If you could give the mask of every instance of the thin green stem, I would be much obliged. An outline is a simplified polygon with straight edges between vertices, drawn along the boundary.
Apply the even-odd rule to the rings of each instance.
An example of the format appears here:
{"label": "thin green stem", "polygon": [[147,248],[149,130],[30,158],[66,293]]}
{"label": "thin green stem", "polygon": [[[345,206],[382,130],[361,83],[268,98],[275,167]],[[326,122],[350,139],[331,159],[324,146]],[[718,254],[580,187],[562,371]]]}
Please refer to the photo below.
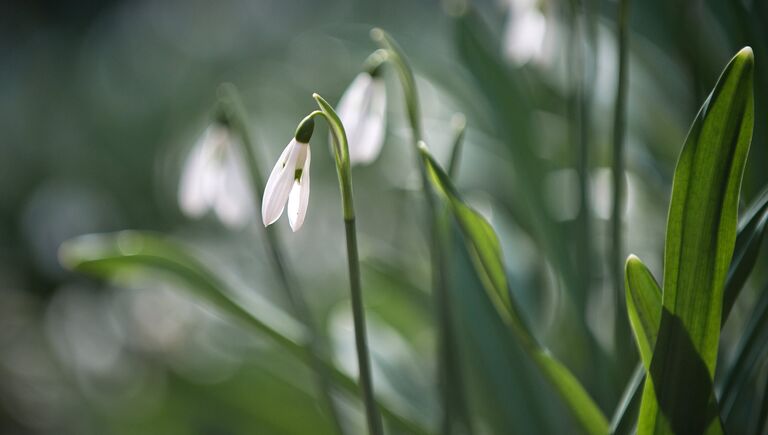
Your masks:
{"label": "thin green stem", "polygon": [[317,101],[320,111],[316,111],[308,116],[316,116],[321,115],[328,123],[334,139],[334,152],[340,189],[345,226],[351,298],[360,382],[369,430],[370,435],[383,435],[383,427],[374,392],[369,351],[367,340],[365,317],[358,252],[351,175],[347,137],[342,123],[332,106],[318,94],[314,94],[313,98]]}
{"label": "thin green stem", "polygon": [[585,7],[581,0],[572,0],[570,11],[570,45],[568,63],[570,78],[569,110],[571,119],[570,128],[571,141],[575,150],[574,163],[578,177],[579,212],[577,218],[579,229],[576,235],[576,244],[575,248],[580,254],[576,256],[580,279],[578,283],[578,292],[576,300],[580,315],[583,317],[592,274],[591,222],[589,190],[589,117],[590,95],[586,70],[586,46],[588,42],[586,24],[580,23],[580,8]]}
{"label": "thin green stem", "polygon": [[[309,362],[315,374],[318,391],[323,399],[335,430],[339,434],[344,434],[341,418],[331,392],[332,388],[331,376],[327,368],[322,362],[323,351],[326,346],[318,330],[317,325],[305,300],[295,284],[297,282],[285,259],[286,257],[276,231],[265,228],[264,233],[269,254],[281,284],[285,291],[295,315],[307,328],[309,335],[306,345],[310,357]],[[219,89],[220,96],[223,106],[224,114],[232,129],[239,134],[253,190],[255,204],[261,204],[260,192],[264,191],[264,184],[252,138],[248,126],[246,110],[234,85],[230,84],[222,84]]]}
{"label": "thin green stem", "polygon": [[432,291],[439,324],[438,359],[442,365],[438,370],[438,384],[442,389],[443,407],[442,433],[449,434],[454,431],[454,420],[463,421],[464,426],[468,425],[468,416],[463,405],[450,398],[460,394],[463,383],[456,353],[453,344],[454,340],[450,320],[450,301],[447,293],[445,246],[441,231],[441,224],[434,196],[426,171],[427,166],[424,155],[419,151],[419,144],[423,142],[423,135],[418,94],[414,74],[402,50],[390,35],[381,29],[376,28],[371,31],[371,36],[389,55],[385,58],[395,66],[404,94],[408,118],[412,133],[412,139],[416,160],[427,205],[427,218],[430,229],[430,247]]}
{"label": "thin green stem", "polygon": [[618,41],[618,79],[614,113],[613,140],[612,197],[612,208],[610,226],[610,270],[611,284],[615,290],[615,317],[616,321],[615,344],[617,351],[623,352],[626,347],[625,343],[631,341],[624,301],[623,268],[625,256],[623,242],[622,217],[625,208],[626,186],[625,142],[627,102],[627,91],[629,75],[628,66],[628,33],[630,4],[630,0],[619,0],[617,37]]}
{"label": "thin green stem", "polygon": [[365,317],[365,312],[363,304],[357,245],[355,219],[345,219],[345,225],[350,282],[351,298],[359,371],[369,430],[370,434],[383,434],[383,430],[373,391],[372,376],[368,351]]}

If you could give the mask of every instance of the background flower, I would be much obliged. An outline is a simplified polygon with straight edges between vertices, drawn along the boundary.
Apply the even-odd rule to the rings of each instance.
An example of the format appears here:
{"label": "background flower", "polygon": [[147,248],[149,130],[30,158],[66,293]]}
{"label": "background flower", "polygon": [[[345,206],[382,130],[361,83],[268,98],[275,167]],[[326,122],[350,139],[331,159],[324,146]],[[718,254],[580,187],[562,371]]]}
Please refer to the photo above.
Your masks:
{"label": "background flower", "polygon": [[362,72],[357,75],[342,96],[337,107],[337,112],[346,130],[349,144],[350,162],[354,164],[368,164],[372,162],[379,156],[384,142],[386,121],[386,92],[384,80],[378,76],[374,76],[367,72]]}
{"label": "background flower", "polygon": [[218,218],[226,225],[237,228],[245,225],[253,214],[254,202],[243,155],[230,130],[221,124],[213,124],[207,128],[204,134],[192,149],[186,161],[181,178],[178,196],[180,205],[185,214],[194,218],[199,218],[209,210],[213,210]]}

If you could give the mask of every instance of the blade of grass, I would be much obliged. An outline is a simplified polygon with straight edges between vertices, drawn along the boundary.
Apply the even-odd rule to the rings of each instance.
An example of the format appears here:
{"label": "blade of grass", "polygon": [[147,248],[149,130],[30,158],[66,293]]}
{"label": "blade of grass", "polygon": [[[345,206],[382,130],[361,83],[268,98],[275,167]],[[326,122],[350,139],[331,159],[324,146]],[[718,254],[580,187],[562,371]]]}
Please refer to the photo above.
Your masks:
{"label": "blade of grass", "polygon": [[749,48],[740,51],[729,64],[695,120],[682,151],[675,171],[666,236],[661,323],[652,361],[650,382],[645,382],[638,427],[638,433],[722,432],[712,388],[719,338],[724,287],[736,240],[738,202],[741,180],[750,143],[754,113],[752,92],[753,56]]}
{"label": "blade of grass", "polygon": [[[227,285],[180,245],[150,233],[134,231],[125,231],[119,233],[81,236],[64,243],[60,249],[60,261],[70,269],[105,279],[114,279],[129,271],[144,270],[160,272],[174,278],[194,297],[228,317],[265,335],[294,356],[309,364],[311,358],[306,343],[309,337],[304,326],[266,301],[258,301],[258,313],[237,301]],[[425,435],[429,432],[420,424],[403,417],[379,400],[380,409],[391,424],[409,433]],[[357,397],[358,383],[327,361],[321,358],[320,362],[329,373],[335,383],[352,396]]]}

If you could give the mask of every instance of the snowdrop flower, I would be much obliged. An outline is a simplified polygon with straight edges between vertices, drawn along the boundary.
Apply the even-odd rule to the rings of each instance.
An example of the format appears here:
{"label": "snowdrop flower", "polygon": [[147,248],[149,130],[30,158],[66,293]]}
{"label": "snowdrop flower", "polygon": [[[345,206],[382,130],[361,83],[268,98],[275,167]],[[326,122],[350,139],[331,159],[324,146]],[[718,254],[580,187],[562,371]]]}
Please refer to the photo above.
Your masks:
{"label": "snowdrop flower", "polygon": [[262,218],[265,226],[270,225],[279,219],[282,214],[287,201],[289,223],[294,232],[302,227],[307,211],[310,188],[310,167],[311,155],[309,143],[314,127],[314,120],[310,117],[304,120],[299,126],[294,137],[282,152],[268,179],[262,201]]}
{"label": "snowdrop flower", "polygon": [[532,60],[542,61],[546,53],[547,19],[539,8],[538,0],[510,0],[509,13],[503,39],[504,51],[508,58],[517,65],[523,65]]}
{"label": "snowdrop flower", "polygon": [[214,211],[217,217],[226,225],[233,228],[240,228],[249,221],[254,206],[253,197],[248,175],[239,145],[227,125],[218,121],[208,127],[187,158],[181,178],[178,199],[182,210],[188,217],[199,218],[210,210]]}
{"label": "snowdrop flower", "polygon": [[349,146],[350,164],[368,164],[374,161],[380,153],[384,140],[386,104],[386,92],[384,80],[380,75],[380,65],[368,72],[359,73],[342,96],[337,107],[337,113],[346,130]]}

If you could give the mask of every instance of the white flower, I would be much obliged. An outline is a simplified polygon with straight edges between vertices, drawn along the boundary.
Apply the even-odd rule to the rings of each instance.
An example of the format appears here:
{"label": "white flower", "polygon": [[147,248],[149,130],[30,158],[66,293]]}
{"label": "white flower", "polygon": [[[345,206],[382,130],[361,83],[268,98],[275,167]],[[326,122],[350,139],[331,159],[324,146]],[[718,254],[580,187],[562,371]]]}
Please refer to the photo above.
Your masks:
{"label": "white flower", "polygon": [[532,60],[542,61],[546,54],[547,19],[538,6],[538,0],[510,0],[509,13],[503,39],[504,51],[511,61],[518,65],[523,65]]}
{"label": "white flower", "polygon": [[244,226],[250,219],[254,207],[253,196],[241,151],[229,129],[221,123],[215,123],[208,127],[191,152],[186,161],[181,178],[178,199],[182,210],[188,217],[199,218],[211,209],[225,225],[236,228]]}
{"label": "white flower", "polygon": [[288,216],[291,228],[295,232],[302,226],[307,210],[310,188],[310,168],[311,154],[309,145],[294,138],[286,147],[280,156],[271,173],[266,185],[262,203],[262,216],[264,225],[268,226],[277,221],[282,214],[287,201],[288,207]]}
{"label": "white flower", "polygon": [[386,99],[386,93],[385,84],[382,78],[367,72],[359,73],[342,96],[337,107],[337,112],[346,131],[349,147],[350,161],[351,165],[360,164],[369,164],[377,158],[383,145],[385,129]]}

